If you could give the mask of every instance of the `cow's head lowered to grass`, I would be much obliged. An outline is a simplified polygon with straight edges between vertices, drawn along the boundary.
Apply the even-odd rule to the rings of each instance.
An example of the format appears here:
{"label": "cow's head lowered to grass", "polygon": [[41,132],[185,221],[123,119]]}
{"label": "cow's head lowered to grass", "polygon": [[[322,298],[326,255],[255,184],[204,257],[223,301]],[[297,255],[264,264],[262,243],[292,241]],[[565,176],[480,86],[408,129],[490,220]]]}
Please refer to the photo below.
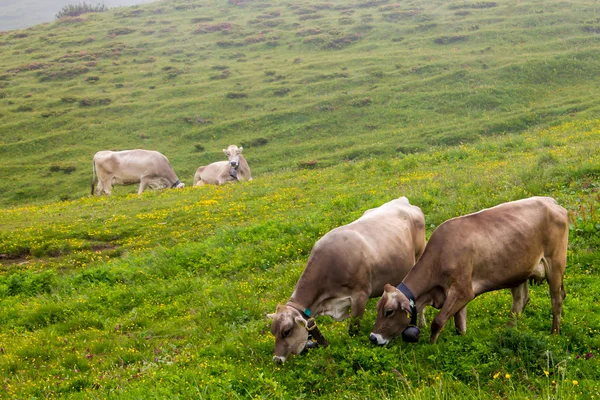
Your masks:
{"label": "cow's head lowered to grass", "polygon": [[398,289],[386,283],[384,288],[384,292],[377,305],[377,318],[372,332],[370,335],[371,342],[378,345],[385,345],[397,336],[402,334],[405,341],[414,342],[418,341],[419,332],[415,325],[416,317],[416,309],[411,304],[408,298]]}
{"label": "cow's head lowered to grass", "polygon": [[301,315],[299,311],[294,308],[279,304],[275,313],[266,315],[272,320],[271,327],[271,331],[275,338],[275,347],[273,361],[281,363],[284,363],[290,354],[299,355],[304,349],[309,338],[308,330],[306,326],[307,322]]}
{"label": "cow's head lowered to grass", "polygon": [[239,148],[235,145],[230,145],[227,149],[223,149],[224,154],[228,157],[228,160],[232,168],[236,169],[239,167],[240,163],[240,156],[242,152],[243,148],[244,147],[239,147]]}

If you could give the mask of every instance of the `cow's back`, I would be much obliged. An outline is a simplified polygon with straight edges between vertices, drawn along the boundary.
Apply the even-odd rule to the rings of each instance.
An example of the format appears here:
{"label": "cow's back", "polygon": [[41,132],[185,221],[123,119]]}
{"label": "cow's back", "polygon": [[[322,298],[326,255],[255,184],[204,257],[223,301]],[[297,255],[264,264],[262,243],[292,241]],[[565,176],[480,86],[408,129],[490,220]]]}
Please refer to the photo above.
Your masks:
{"label": "cow's back", "polygon": [[159,152],[150,150],[134,149],[135,150],[112,151],[98,151],[94,157],[94,161],[104,169],[117,176],[136,178],[140,178],[143,175],[153,175],[170,174],[172,168],[167,158]]}
{"label": "cow's back", "polygon": [[333,287],[345,287],[349,290],[367,290],[372,297],[382,295],[384,284],[392,282],[398,284],[414,264],[424,246],[425,239],[423,215],[419,208],[397,199],[378,208],[366,211],[359,219],[349,224],[334,229],[322,237],[314,246],[306,268],[298,283],[300,287],[303,280],[328,288]]}
{"label": "cow's back", "polygon": [[566,248],[568,236],[568,218],[566,210],[549,197],[534,197],[507,203],[471,214],[451,219],[440,225],[432,235],[423,256],[429,264],[435,264],[446,273],[472,280],[473,287],[476,293],[504,287],[513,287],[530,277],[543,257]]}

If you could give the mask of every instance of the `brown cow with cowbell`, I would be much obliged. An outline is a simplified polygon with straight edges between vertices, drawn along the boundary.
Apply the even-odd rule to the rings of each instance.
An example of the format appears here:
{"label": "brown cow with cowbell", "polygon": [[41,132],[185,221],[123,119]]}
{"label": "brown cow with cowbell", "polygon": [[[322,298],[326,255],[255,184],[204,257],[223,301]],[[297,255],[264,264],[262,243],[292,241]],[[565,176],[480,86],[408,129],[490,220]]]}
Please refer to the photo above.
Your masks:
{"label": "brown cow with cowbell", "polygon": [[440,225],[433,233],[422,256],[397,288],[388,284],[377,306],[378,314],[370,339],[374,344],[385,345],[401,333],[404,341],[413,342],[418,341],[419,329],[415,326],[414,315],[428,305],[441,309],[431,324],[431,342],[435,343],[449,318],[453,317],[458,334],[466,333],[466,306],[474,297],[489,291],[510,288],[513,296],[512,313],[521,313],[529,301],[528,279],[547,280],[549,285],[553,317],[551,332],[558,334],[563,302],[565,295],[563,280],[566,263],[569,224],[567,211],[550,197],[533,197],[499,205],[479,212],[451,219]]}
{"label": "brown cow with cowbell", "polygon": [[[356,333],[369,297],[381,296],[385,284],[389,282],[400,282],[422,253],[425,246],[424,216],[420,208],[410,205],[407,197],[401,197],[374,209],[368,210],[357,220],[347,225],[333,229],[316,242],[303,272],[288,303],[284,305],[278,305],[275,313],[267,315],[272,319],[271,330],[275,338],[274,362],[284,363],[290,354],[300,354],[303,350],[318,345],[327,346],[327,342],[315,324],[314,317],[321,315],[328,315],[339,321],[346,318],[351,309],[350,333]],[[310,336],[318,342],[313,342]]]}

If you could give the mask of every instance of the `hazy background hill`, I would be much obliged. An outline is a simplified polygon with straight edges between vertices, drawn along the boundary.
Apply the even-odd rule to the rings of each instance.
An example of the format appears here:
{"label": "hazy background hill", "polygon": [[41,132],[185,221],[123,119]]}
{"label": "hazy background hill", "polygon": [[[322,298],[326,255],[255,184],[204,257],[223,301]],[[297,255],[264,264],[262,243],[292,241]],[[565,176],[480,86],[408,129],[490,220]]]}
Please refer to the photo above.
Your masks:
{"label": "hazy background hill", "polygon": [[[84,2],[75,0],[4,0],[0,2],[0,31],[23,29],[34,25],[53,21],[58,11],[68,4],[78,4]],[[91,5],[99,4],[103,4],[109,7],[113,7],[130,6],[138,4],[149,3],[156,0],[107,0],[93,1],[84,1]]]}

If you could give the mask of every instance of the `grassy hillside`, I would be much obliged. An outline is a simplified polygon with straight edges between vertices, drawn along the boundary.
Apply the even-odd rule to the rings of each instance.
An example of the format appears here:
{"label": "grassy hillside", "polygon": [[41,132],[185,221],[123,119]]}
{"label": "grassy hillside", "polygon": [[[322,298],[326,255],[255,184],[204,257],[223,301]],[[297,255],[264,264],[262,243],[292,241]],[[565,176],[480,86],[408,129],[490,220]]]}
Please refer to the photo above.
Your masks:
{"label": "grassy hillside", "polygon": [[456,145],[488,135],[522,131],[533,126],[555,124],[559,118],[597,114],[600,67],[596,3],[531,1],[473,2],[416,1],[396,3],[381,1],[341,1],[308,3],[247,1],[179,1],[164,2],[63,20],[0,36],[0,175],[0,201],[5,205],[80,197],[88,193],[92,155],[100,149],[153,148],[168,156],[181,179],[189,184],[197,167],[222,158],[221,148],[232,143],[244,145],[251,164],[258,174],[297,168],[299,164],[316,160],[318,168],[369,157],[396,157],[435,146]]}
{"label": "grassy hillside", "polygon": [[[399,398],[598,398],[600,394],[600,269],[600,192],[600,122],[597,118],[599,6],[586,1],[407,2],[364,1],[330,2],[194,1],[169,1],[66,20],[0,35],[0,293],[0,398]],[[330,229],[358,218],[364,210],[403,195],[424,210],[429,234],[446,219],[503,202],[535,195],[551,195],[570,211],[571,227],[561,336],[550,336],[551,310],[547,284],[531,288],[531,302],[515,327],[507,327],[511,302],[508,290],[485,294],[468,305],[468,333],[460,338],[447,326],[436,345],[428,345],[429,328],[423,329],[421,342],[410,346],[397,340],[384,348],[370,346],[368,335],[374,323],[376,298],[369,302],[360,335],[349,338],[346,325],[324,317],[317,320],[331,345],[275,366],[271,361],[274,341],[264,315],[289,298],[315,241]],[[256,180],[224,186],[147,192],[137,197],[134,187],[116,187],[112,197],[90,197],[91,157],[99,149],[147,148],[162,151],[188,186],[197,167],[224,158],[221,149],[232,143],[242,146]]]}

